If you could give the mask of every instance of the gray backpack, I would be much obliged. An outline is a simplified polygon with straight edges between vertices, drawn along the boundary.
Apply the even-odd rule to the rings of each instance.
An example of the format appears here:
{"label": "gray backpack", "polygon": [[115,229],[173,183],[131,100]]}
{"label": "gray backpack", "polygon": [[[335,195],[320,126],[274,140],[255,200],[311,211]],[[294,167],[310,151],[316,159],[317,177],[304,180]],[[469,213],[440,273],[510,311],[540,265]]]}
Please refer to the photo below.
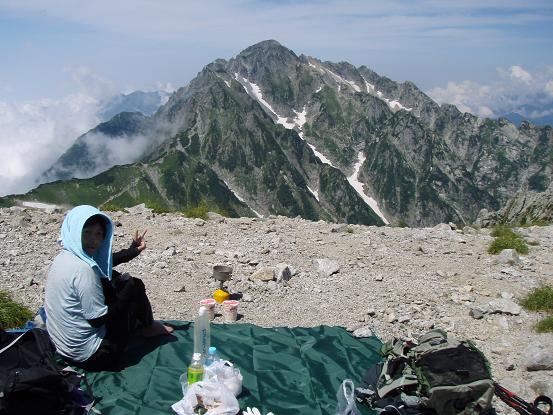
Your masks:
{"label": "gray backpack", "polygon": [[482,353],[469,341],[460,341],[447,335],[443,330],[434,329],[421,336],[416,343],[405,342],[398,339],[384,344],[381,351],[386,360],[369,369],[365,377],[363,387],[357,389],[357,396],[367,401],[371,407],[381,414],[428,414],[451,415],[478,415],[489,413],[494,392],[494,386],[488,363]]}

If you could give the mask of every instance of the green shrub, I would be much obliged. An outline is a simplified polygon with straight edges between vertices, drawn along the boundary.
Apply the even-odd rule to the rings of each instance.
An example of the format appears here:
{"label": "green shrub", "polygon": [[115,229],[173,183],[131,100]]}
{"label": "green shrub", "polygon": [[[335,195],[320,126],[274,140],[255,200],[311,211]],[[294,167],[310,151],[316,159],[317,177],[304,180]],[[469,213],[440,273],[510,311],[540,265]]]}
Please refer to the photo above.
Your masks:
{"label": "green shrub", "polygon": [[189,218],[200,218],[204,220],[208,219],[207,212],[212,212],[217,213],[223,216],[228,216],[227,212],[220,209],[215,206],[210,205],[203,199],[197,206],[187,207],[183,212],[184,215]]}
{"label": "green shrub", "polygon": [[169,213],[171,210],[164,205],[161,204],[157,202],[151,201],[147,201],[149,202],[145,202],[145,206],[149,209],[151,209],[153,213],[159,214],[164,213]]}
{"label": "green shrub", "polygon": [[521,300],[521,305],[525,308],[532,311],[542,311],[553,312],[553,288],[549,286],[543,286],[536,289],[529,294]]}
{"label": "green shrub", "polygon": [[516,238],[517,234],[510,228],[502,225],[501,225],[493,227],[491,232],[491,236],[501,238]]}
{"label": "green shrub", "polygon": [[553,316],[550,316],[540,321],[536,324],[536,331],[542,333],[549,332],[553,332]]}
{"label": "green shrub", "polygon": [[491,243],[487,253],[493,254],[497,254],[506,249],[515,249],[518,253],[523,254],[528,254],[528,247],[524,241],[520,239],[507,239],[497,238]]}
{"label": "green shrub", "polygon": [[0,291],[0,328],[5,329],[16,328],[21,326],[29,320],[33,318],[34,314],[26,307],[12,300],[8,292]]}
{"label": "green shrub", "polygon": [[106,203],[100,206],[101,210],[108,212],[113,212],[120,211],[124,210],[121,207],[116,204],[110,203]]}
{"label": "green shrub", "polygon": [[[520,302],[523,307],[531,311],[542,311],[550,313],[553,313],[553,287],[549,286],[543,286],[535,289],[525,297]],[[536,330],[541,333],[546,332],[553,332],[553,314],[543,319],[536,324]]]}
{"label": "green shrub", "polygon": [[517,234],[511,229],[507,227],[503,226],[498,226],[493,228],[491,235],[496,238],[490,245],[488,249],[488,253],[492,254],[496,254],[500,253],[503,249],[515,249],[518,253],[523,254],[528,254],[528,247],[525,241]]}
{"label": "green shrub", "polygon": [[409,226],[403,219],[399,219],[393,226],[395,227],[404,228],[408,228]]}

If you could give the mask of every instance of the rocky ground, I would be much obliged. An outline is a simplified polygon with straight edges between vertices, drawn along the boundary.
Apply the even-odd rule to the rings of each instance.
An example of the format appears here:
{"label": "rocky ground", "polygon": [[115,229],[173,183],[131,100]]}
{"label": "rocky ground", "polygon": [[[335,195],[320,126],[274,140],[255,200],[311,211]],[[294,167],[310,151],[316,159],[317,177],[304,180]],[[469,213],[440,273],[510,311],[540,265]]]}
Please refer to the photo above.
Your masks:
{"label": "rocky ground", "polygon": [[[439,327],[458,337],[472,340],[490,360],[495,380],[529,400],[542,393],[553,395],[553,334],[536,334],[533,327],[541,315],[520,309],[516,302],[532,289],[544,283],[553,285],[553,226],[523,228],[518,231],[533,244],[528,255],[520,257],[506,253],[500,256],[488,255],[486,250],[492,238],[488,229],[477,230],[470,228],[456,230],[445,224],[422,229],[341,225],[280,217],[228,219],[214,216],[212,220],[189,219],[177,214],[155,214],[136,206],[128,211],[110,214],[116,224],[115,249],[127,247],[135,230],[147,230],[147,249],[135,260],[118,268],[144,280],[157,318],[191,320],[196,314],[199,300],[211,296],[218,285],[212,278],[212,267],[217,264],[231,265],[234,277],[227,285],[231,292],[242,293],[239,322],[247,322],[265,326],[313,326],[323,324],[344,326],[358,334],[370,329],[385,340],[395,337],[414,337],[432,327]],[[9,291],[15,299],[34,309],[42,305],[44,278],[52,259],[58,251],[57,239],[64,212],[17,208],[0,209],[0,289]],[[515,413],[498,404],[498,412]]]}

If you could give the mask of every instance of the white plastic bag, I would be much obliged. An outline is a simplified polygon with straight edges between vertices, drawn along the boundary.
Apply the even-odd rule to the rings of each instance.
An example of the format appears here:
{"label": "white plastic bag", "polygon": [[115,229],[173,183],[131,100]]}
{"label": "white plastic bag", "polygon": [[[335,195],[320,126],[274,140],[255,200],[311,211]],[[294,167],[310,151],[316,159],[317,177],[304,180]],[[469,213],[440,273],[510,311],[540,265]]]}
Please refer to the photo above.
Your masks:
{"label": "white plastic bag", "polygon": [[339,388],[337,394],[337,406],[336,410],[335,415],[361,415],[357,408],[354,393],[354,385],[352,380],[347,379],[342,382]]}
{"label": "white plastic bag", "polygon": [[205,368],[203,381],[214,381],[223,383],[236,397],[241,393],[242,389],[243,376],[241,374],[239,369],[234,367],[230,361],[218,360]]}
{"label": "white plastic bag", "polygon": [[235,415],[240,409],[236,398],[223,383],[212,381],[202,381],[194,383],[190,385],[186,385],[186,374],[181,377],[181,383],[183,387],[183,393],[184,397],[178,402],[172,405],[172,409],[179,415],[194,415],[196,407],[201,403],[207,410],[204,415]]}

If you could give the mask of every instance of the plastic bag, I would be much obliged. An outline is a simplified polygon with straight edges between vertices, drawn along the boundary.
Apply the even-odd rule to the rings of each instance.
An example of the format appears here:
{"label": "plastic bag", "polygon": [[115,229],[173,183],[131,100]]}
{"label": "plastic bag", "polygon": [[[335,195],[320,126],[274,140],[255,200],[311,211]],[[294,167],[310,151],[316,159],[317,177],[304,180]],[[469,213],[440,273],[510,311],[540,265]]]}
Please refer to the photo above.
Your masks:
{"label": "plastic bag", "polygon": [[218,360],[205,368],[203,381],[214,381],[223,383],[236,397],[241,393],[242,389],[243,376],[241,374],[239,369],[234,367],[230,361]]}
{"label": "plastic bag", "polygon": [[339,388],[337,394],[337,406],[336,410],[335,415],[361,415],[357,408],[354,393],[354,385],[352,380],[347,379],[342,382]]}
{"label": "plastic bag", "polygon": [[235,415],[240,409],[236,398],[223,383],[212,381],[202,381],[194,383],[190,385],[186,385],[186,375],[181,375],[181,383],[183,387],[183,399],[172,405],[172,409],[179,415],[193,415],[197,414],[214,415]]}

